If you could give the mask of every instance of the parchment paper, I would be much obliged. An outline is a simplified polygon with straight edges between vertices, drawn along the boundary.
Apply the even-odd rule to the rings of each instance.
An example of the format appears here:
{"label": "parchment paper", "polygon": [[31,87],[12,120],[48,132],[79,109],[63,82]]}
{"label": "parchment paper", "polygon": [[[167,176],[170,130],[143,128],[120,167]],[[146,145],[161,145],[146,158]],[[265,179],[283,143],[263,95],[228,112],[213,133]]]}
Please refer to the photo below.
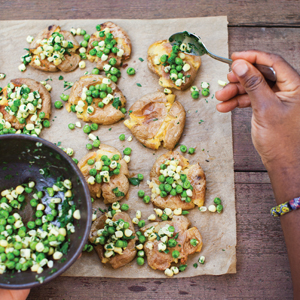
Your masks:
{"label": "parchment paper", "polygon": [[[214,94],[220,87],[216,84],[218,79],[226,80],[228,65],[216,61],[207,56],[202,56],[202,63],[194,84],[199,87],[202,81],[209,81],[211,94],[208,98],[201,96],[200,100],[192,100],[189,90],[183,92],[173,91],[188,113],[184,132],[180,142],[188,147],[197,147],[195,155],[186,155],[192,164],[199,161],[206,174],[207,184],[206,206],[212,205],[214,197],[221,197],[224,208],[223,214],[206,212],[202,213],[196,207],[188,216],[193,225],[199,229],[203,237],[203,248],[201,252],[189,257],[187,269],[175,277],[187,277],[208,274],[217,275],[236,272],[236,228],[231,117],[230,113],[224,114],[217,112]],[[6,73],[7,77],[0,84],[3,88],[12,78],[27,77],[40,81],[52,77],[52,81],[48,81],[52,86],[52,108],[51,127],[42,131],[41,137],[55,143],[60,142],[63,147],[72,147],[75,151],[75,156],[78,160],[87,153],[85,146],[89,139],[82,129],[77,128],[73,131],[68,129],[68,124],[79,121],[74,113],[68,113],[65,108],[58,110],[53,105],[63,91],[63,82],[57,79],[61,74],[65,80],[74,82],[87,71],[92,71],[94,64],[87,62],[87,69],[78,69],[71,73],[48,73],[29,68],[24,74],[18,71],[21,56],[27,52],[22,49],[28,47],[26,40],[27,35],[35,35],[49,25],[56,24],[67,30],[72,27],[85,29],[90,34],[95,32],[95,26],[107,20],[52,20],[0,21],[1,36],[0,43],[0,72]],[[127,109],[144,94],[164,89],[158,85],[158,77],[147,69],[147,48],[156,41],[166,39],[173,33],[186,30],[200,35],[208,48],[213,52],[224,57],[228,57],[227,17],[209,17],[203,18],[154,20],[111,20],[125,29],[130,36],[133,50],[131,59],[126,62],[128,66],[136,68],[136,75],[131,77],[126,74],[126,69],[121,68],[122,76],[117,84],[127,98]],[[129,199],[122,200],[123,204],[126,200],[130,207],[129,214],[133,218],[137,209],[142,210],[142,219],[146,219],[153,211],[152,204],[146,205],[137,196],[137,190],[144,189],[149,196],[150,191],[146,183],[151,168],[156,158],[168,150],[162,148],[156,151],[145,148],[134,137],[131,143],[126,140],[132,133],[120,122],[110,126],[100,126],[96,133],[102,142],[113,146],[122,151],[126,146],[133,149],[129,166],[131,174],[143,173],[146,178],[139,187],[130,186]],[[114,270],[109,266],[103,265],[94,251],[82,256],[64,275],[71,276],[90,276],[128,278],[151,278],[165,277],[164,272],[152,270],[147,264],[139,267],[135,260],[121,269]],[[193,265],[202,254],[206,257],[206,263],[194,269]],[[120,142],[118,136],[125,132],[126,141]],[[106,207],[99,199],[93,205]],[[83,37],[76,37],[80,42]],[[138,58],[144,58],[143,63]],[[137,87],[138,82],[143,87]]]}

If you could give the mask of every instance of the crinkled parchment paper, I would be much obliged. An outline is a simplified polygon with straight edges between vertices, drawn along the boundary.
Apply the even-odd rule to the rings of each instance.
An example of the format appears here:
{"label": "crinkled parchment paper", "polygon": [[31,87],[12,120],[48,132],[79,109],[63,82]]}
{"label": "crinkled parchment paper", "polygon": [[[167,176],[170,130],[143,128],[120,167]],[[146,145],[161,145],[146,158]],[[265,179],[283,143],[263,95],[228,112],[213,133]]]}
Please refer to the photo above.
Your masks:
{"label": "crinkled parchment paper", "polygon": [[[201,96],[200,100],[193,100],[189,91],[174,91],[178,99],[183,105],[187,113],[187,120],[180,144],[197,148],[194,155],[186,155],[192,164],[199,161],[206,174],[207,186],[206,206],[212,205],[214,197],[221,197],[224,207],[223,214],[206,212],[202,213],[196,207],[188,216],[192,224],[199,229],[203,237],[203,248],[201,252],[189,257],[187,269],[175,277],[187,277],[208,274],[217,275],[236,272],[236,228],[233,159],[231,120],[230,113],[222,114],[217,111],[214,93],[220,88],[217,84],[218,79],[226,80],[228,65],[214,60],[207,56],[202,56],[202,63],[194,84],[199,87],[202,81],[210,82],[211,95],[205,98]],[[143,95],[163,89],[158,83],[158,77],[147,69],[147,48],[156,41],[166,39],[173,33],[186,30],[200,35],[207,46],[213,52],[224,57],[228,57],[227,17],[209,17],[203,18],[154,20],[111,20],[124,28],[129,34],[132,44],[132,58],[125,63],[136,69],[136,75],[131,77],[126,74],[126,68],[121,68],[122,76],[117,83],[127,99],[127,109]],[[92,71],[94,65],[88,62],[86,69],[80,69],[68,74],[60,73],[48,73],[29,68],[24,74],[18,71],[21,56],[27,52],[23,49],[28,47],[26,40],[27,35],[35,35],[49,25],[56,24],[67,30],[72,27],[85,29],[89,33],[94,33],[96,24],[109,20],[28,20],[24,21],[0,21],[1,38],[0,43],[0,71],[7,74],[6,79],[0,82],[0,86],[4,87],[11,79],[19,77],[28,77],[39,81],[51,78],[48,82],[54,87],[51,92],[52,102],[60,99],[59,95],[64,91],[63,82],[57,79],[61,75],[68,81],[75,81],[87,71]],[[151,168],[157,157],[168,150],[164,149],[156,151],[145,148],[134,137],[132,142],[127,142],[130,132],[121,121],[111,126],[100,126],[96,133],[102,142],[113,146],[121,151],[126,147],[133,148],[129,169],[132,174],[142,173],[146,178],[139,187],[130,186],[128,201],[124,199],[130,206],[129,214],[133,218],[137,209],[142,210],[142,218],[146,220],[153,211],[152,204],[146,205],[137,196],[137,191],[142,188],[150,195],[146,182]],[[162,272],[153,270],[146,265],[138,266],[135,260],[128,265],[118,270],[114,270],[109,266],[102,265],[95,252],[82,254],[82,257],[63,275],[72,276],[92,276],[126,278],[151,278],[166,277]],[[42,131],[41,137],[55,143],[60,142],[63,147],[72,147],[75,151],[75,157],[79,159],[88,152],[85,147],[89,139],[82,129],[68,130],[68,124],[78,121],[75,114],[67,112],[65,108],[58,110],[52,105],[51,127]],[[206,257],[206,263],[194,269],[193,265],[202,254]],[[118,136],[124,132],[127,140],[120,143]],[[102,201],[98,200],[93,205],[104,207]],[[144,58],[143,63],[138,58]],[[82,40],[81,35],[78,40]]]}

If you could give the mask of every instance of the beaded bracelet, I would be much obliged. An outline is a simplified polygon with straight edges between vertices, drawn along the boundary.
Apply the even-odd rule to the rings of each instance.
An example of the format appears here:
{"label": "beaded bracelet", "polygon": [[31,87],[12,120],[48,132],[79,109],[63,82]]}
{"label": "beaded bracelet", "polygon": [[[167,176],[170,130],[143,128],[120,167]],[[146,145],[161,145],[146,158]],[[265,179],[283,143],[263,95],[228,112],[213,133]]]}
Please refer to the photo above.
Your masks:
{"label": "beaded bracelet", "polygon": [[291,211],[296,210],[300,208],[300,197],[296,198],[295,198],[287,202],[281,204],[272,208],[270,211],[271,215],[275,217],[278,217],[283,215]]}

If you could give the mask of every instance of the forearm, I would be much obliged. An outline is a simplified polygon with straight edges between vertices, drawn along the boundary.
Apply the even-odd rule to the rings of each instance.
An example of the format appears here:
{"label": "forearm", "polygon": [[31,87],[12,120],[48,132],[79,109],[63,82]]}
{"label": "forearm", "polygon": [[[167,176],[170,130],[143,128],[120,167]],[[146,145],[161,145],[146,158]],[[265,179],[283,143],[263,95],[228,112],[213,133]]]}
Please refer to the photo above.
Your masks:
{"label": "forearm", "polygon": [[[300,210],[296,210],[288,213],[280,217],[282,227],[287,248],[290,263],[294,292],[294,299],[300,299],[300,287],[299,283],[300,277],[300,257],[299,253],[300,249]],[[277,204],[280,204],[290,200],[296,197],[300,197],[300,166],[295,165],[291,166],[282,166],[278,165],[273,167],[267,167]]]}

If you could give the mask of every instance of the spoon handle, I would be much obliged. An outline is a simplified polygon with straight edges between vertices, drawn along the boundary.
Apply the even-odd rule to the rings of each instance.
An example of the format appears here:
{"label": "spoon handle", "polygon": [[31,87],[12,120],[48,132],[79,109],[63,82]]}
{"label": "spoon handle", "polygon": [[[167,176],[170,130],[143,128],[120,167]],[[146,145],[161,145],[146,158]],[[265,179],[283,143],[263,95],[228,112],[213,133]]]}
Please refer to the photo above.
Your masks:
{"label": "spoon handle", "polygon": [[[258,64],[254,64],[255,67],[262,73],[265,78],[273,82],[276,82],[276,73],[274,69],[265,65]],[[207,51],[207,54],[211,57],[217,60],[228,64],[231,65],[233,61],[230,59],[219,56]]]}

